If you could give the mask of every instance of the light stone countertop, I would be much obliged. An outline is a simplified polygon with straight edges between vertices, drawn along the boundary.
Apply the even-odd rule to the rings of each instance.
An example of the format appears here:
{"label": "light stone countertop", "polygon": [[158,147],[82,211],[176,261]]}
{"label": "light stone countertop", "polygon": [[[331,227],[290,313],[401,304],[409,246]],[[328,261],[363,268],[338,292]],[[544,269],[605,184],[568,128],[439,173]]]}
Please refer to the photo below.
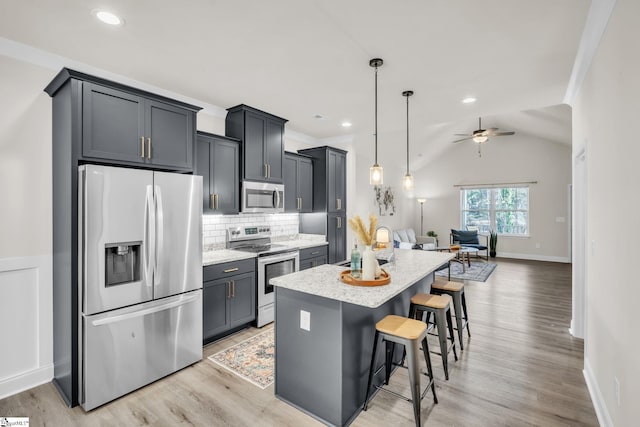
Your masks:
{"label": "light stone countertop", "polygon": [[282,240],[274,241],[273,244],[281,244],[287,246],[291,248],[303,249],[311,247],[328,245],[328,242],[324,240],[313,240],[302,238],[291,240]]}
{"label": "light stone countertop", "polygon": [[[253,258],[257,257],[255,253],[226,249],[215,249],[204,251],[202,256],[203,266],[217,264],[245,259]],[[300,234],[292,238],[286,237],[276,238],[272,239],[274,244],[281,244],[293,249],[302,249],[310,247],[328,245],[324,235]]]}
{"label": "light stone countertop", "polygon": [[203,266],[205,266],[239,260],[252,258],[256,258],[256,253],[244,252],[235,250],[225,249],[216,249],[218,250],[204,251],[202,257]]}
{"label": "light stone countertop", "polygon": [[341,271],[345,270],[345,267],[327,264],[271,279],[270,283],[275,286],[340,301],[354,304],[371,308],[375,308],[380,306],[432,272],[455,256],[454,253],[414,250],[395,250],[396,263],[388,263],[381,267],[391,275],[391,282],[387,285],[371,287],[364,287],[348,285],[342,282],[339,277]]}

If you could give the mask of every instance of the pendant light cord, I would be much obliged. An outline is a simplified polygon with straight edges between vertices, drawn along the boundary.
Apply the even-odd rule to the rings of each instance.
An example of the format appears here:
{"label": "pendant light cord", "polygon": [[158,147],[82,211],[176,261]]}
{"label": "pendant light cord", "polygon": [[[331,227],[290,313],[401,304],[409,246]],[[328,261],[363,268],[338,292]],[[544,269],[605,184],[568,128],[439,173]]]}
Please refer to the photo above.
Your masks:
{"label": "pendant light cord", "polygon": [[374,162],[377,167],[378,163],[377,160],[378,148],[377,144],[378,128],[377,120],[378,118],[378,88],[377,90],[378,84],[378,66],[375,66],[375,140],[375,162]]}
{"label": "pendant light cord", "polygon": [[407,163],[406,161],[407,169],[407,175],[409,175],[409,95],[407,95],[406,98],[406,104],[407,116],[406,120],[407,124]]}

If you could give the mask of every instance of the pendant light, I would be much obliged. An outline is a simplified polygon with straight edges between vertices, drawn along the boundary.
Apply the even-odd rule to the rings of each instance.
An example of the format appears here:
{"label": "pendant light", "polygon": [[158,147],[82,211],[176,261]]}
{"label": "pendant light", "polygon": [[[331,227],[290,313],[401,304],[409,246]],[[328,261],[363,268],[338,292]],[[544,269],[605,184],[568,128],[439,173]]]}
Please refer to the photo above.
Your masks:
{"label": "pendant light", "polygon": [[405,91],[401,94],[406,97],[407,115],[407,160],[406,164],[407,168],[406,170],[406,174],[403,178],[403,189],[408,192],[414,188],[414,180],[412,176],[409,171],[409,97],[415,93],[409,89],[409,91]]}
{"label": "pendant light", "polygon": [[378,68],[383,64],[383,60],[379,58],[375,58],[370,60],[369,65],[375,68],[375,129],[374,133],[375,139],[375,160],[373,165],[370,169],[370,185],[383,185],[383,168],[379,165],[377,160],[378,148],[377,141],[378,135],[377,122],[378,116],[377,112],[378,102],[377,79]]}

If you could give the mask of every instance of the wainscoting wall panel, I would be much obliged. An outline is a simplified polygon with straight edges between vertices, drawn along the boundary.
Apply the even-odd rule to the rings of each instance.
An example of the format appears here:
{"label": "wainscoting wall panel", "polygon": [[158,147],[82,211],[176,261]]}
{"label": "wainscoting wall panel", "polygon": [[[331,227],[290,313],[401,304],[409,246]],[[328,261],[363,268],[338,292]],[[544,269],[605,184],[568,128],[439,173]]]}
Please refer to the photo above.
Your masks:
{"label": "wainscoting wall panel", "polygon": [[53,376],[52,289],[52,256],[41,256],[0,259],[0,315],[2,319],[0,326],[0,399],[51,380]]}

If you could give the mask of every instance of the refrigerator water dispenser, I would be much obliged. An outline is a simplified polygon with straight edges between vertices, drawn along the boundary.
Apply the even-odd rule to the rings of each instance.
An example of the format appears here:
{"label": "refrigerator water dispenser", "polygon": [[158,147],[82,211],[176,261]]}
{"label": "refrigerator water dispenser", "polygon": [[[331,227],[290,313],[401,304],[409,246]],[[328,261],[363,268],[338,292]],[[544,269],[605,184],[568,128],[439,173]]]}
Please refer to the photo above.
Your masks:
{"label": "refrigerator water dispenser", "polygon": [[132,243],[116,243],[105,245],[105,286],[112,286],[126,283],[139,281],[141,276],[140,272],[141,264],[140,266],[141,242],[136,242]]}

